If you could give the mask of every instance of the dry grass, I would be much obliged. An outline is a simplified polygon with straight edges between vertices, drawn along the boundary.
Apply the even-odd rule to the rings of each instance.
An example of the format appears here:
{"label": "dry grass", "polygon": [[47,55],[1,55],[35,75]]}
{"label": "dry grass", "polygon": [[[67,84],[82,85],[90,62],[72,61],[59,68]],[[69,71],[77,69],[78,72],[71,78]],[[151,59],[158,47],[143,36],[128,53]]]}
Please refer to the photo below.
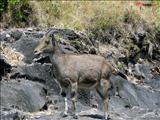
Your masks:
{"label": "dry grass", "polygon": [[129,14],[136,14],[139,16],[151,25],[159,26],[160,22],[160,3],[156,1],[152,3],[155,4],[151,7],[142,7],[140,10],[140,7],[135,5],[135,1],[30,1],[31,6],[34,10],[35,17],[39,18],[38,19],[39,26],[43,27],[54,26],[69,28],[70,28],[78,30],[82,30],[88,28],[92,28],[96,27],[99,28],[110,25],[115,25],[120,24],[123,20],[124,15],[125,15],[127,11]]}
{"label": "dry grass", "polygon": [[1,46],[0,48],[1,52],[1,55],[5,58],[6,62],[13,66],[18,66],[19,64],[23,64],[21,61],[23,60],[24,56],[20,53],[12,49],[13,48],[5,47]]}

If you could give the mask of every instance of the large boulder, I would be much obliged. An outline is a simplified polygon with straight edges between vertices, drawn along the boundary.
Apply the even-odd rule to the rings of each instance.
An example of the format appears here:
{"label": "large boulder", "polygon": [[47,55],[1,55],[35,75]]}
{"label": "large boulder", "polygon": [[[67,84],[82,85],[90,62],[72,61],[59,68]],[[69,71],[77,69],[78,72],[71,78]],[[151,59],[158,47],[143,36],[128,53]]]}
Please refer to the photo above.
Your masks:
{"label": "large boulder", "polygon": [[12,79],[21,78],[27,78],[28,80],[35,81],[41,83],[47,87],[49,93],[58,94],[59,94],[60,90],[59,86],[56,81],[54,76],[53,69],[51,64],[45,64],[47,63],[42,64],[38,63],[33,63],[31,64],[26,64],[22,66],[18,66],[18,67],[12,70],[11,77]]}
{"label": "large boulder", "polygon": [[41,109],[42,109],[46,102],[46,98],[45,97],[46,95],[45,90],[43,85],[39,83],[37,83],[23,79],[22,79],[15,80],[10,80],[10,82],[5,82],[1,83],[1,105],[7,108],[13,107],[23,111],[31,112],[38,111]]}
{"label": "large boulder", "polygon": [[[128,106],[131,107],[135,106],[139,106],[143,108],[148,108],[152,109],[159,108],[160,106],[160,91],[156,91],[146,86],[146,87],[144,86],[136,85],[132,83],[129,81],[123,79],[119,77],[112,77],[112,82],[115,89],[116,87],[116,92],[118,92],[118,96],[120,96],[116,99],[120,99],[122,100],[126,103],[127,103],[124,107]],[[114,103],[113,105],[115,105]],[[115,107],[116,109],[116,106]]]}
{"label": "large boulder", "polygon": [[37,46],[38,42],[39,39],[31,37],[22,37],[22,38],[15,42],[12,46],[17,51],[21,53],[25,56],[24,61],[27,63],[32,63],[32,61],[34,58],[34,52],[33,52],[35,47]]}

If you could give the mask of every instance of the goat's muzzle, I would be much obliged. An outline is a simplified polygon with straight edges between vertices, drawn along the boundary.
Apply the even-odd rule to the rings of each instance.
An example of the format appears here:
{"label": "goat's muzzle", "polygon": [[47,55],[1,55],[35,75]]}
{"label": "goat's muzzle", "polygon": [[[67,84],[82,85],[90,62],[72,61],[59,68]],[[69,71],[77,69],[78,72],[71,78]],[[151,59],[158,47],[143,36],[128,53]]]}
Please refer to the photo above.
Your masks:
{"label": "goat's muzzle", "polygon": [[39,52],[36,50],[34,50],[34,54],[37,55],[38,55],[42,52]]}

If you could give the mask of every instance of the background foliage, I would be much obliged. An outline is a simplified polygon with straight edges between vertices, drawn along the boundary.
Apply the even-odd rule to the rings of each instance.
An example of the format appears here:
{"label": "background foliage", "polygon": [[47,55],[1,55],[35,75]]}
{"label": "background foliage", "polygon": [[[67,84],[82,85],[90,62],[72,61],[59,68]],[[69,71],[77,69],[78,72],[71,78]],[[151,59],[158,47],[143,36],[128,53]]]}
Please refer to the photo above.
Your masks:
{"label": "background foliage", "polygon": [[145,2],[143,1],[41,1],[35,0],[31,1],[27,0],[1,0],[0,3],[0,16],[4,19],[0,20],[4,23],[4,26],[9,26],[14,27],[12,26],[20,27],[33,26],[46,27],[55,26],[74,29],[79,30],[93,29],[94,30],[99,29],[103,29],[112,26],[117,26],[117,28],[121,28],[124,18],[128,13],[130,17],[131,16],[143,19],[151,26],[159,29],[160,23],[160,0],[156,1],[146,1],[152,3],[152,6],[140,6],[142,5],[136,2]]}

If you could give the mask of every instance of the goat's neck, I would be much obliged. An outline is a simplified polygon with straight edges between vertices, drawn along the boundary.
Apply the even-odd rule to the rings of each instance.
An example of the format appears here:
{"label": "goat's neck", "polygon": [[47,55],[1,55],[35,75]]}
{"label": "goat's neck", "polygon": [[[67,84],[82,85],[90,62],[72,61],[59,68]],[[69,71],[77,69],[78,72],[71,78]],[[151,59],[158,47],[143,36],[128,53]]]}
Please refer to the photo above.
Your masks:
{"label": "goat's neck", "polygon": [[54,52],[55,55],[58,55],[63,54],[63,53],[59,46],[56,46]]}
{"label": "goat's neck", "polygon": [[51,62],[53,58],[53,54],[48,54],[50,60]]}
{"label": "goat's neck", "polygon": [[55,75],[57,79],[61,76],[59,76],[60,72],[60,68],[59,70],[60,67],[58,66],[61,66],[61,61],[60,54],[61,56],[61,51],[59,51],[54,53],[50,55],[49,55],[51,63],[52,63],[54,69]]}
{"label": "goat's neck", "polygon": [[63,54],[62,50],[58,47],[60,46],[56,46],[54,50],[54,53],[49,55],[49,57],[52,63],[56,65],[57,63],[58,65],[59,57],[62,53]]}

